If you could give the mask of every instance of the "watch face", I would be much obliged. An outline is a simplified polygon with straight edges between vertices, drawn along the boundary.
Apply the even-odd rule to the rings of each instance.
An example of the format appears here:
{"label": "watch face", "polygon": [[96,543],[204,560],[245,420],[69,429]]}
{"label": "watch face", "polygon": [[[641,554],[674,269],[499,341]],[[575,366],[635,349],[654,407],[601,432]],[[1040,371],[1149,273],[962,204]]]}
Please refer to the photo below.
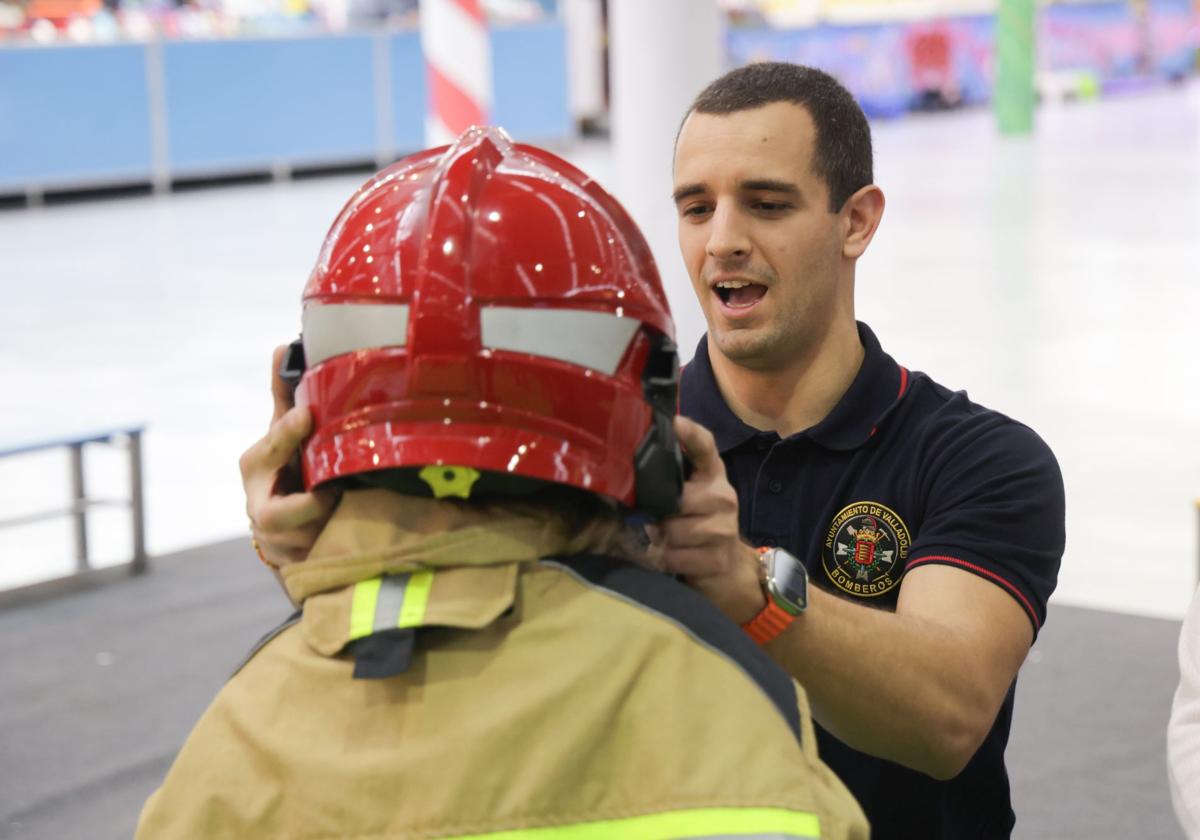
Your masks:
{"label": "watch face", "polygon": [[798,612],[803,611],[807,603],[807,573],[800,561],[788,552],[781,549],[775,549],[769,555],[769,574],[775,591],[786,603],[780,605],[786,608],[791,607],[789,611]]}

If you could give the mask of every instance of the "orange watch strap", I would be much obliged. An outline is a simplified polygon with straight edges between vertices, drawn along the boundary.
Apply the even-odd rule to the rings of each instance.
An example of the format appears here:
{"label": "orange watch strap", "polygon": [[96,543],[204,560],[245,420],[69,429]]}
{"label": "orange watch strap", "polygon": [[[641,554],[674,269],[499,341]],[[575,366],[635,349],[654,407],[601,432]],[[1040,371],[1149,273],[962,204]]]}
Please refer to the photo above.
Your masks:
{"label": "orange watch strap", "polygon": [[742,629],[758,644],[762,645],[775,639],[797,618],[783,609],[767,594],[767,605],[751,620],[741,625]]}

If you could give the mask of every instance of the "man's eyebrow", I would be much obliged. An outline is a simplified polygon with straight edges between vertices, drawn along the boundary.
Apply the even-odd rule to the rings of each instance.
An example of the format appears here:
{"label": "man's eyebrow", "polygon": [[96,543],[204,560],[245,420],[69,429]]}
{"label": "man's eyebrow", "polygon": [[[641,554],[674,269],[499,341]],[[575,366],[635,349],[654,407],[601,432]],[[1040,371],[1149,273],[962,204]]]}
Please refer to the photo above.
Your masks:
{"label": "man's eyebrow", "polygon": [[745,191],[758,192],[774,192],[783,193],[791,195],[797,195],[801,192],[795,184],[789,182],[772,179],[752,179],[743,181],[739,184],[740,188]]}
{"label": "man's eyebrow", "polygon": [[707,188],[702,183],[693,183],[684,185],[674,190],[672,196],[675,203],[689,197],[707,192]]}

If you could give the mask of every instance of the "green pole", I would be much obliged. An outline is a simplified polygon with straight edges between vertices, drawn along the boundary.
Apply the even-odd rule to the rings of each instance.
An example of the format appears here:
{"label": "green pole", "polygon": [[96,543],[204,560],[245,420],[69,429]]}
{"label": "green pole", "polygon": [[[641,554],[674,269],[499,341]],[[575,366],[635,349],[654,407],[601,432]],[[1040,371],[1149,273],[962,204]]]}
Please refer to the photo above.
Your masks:
{"label": "green pole", "polygon": [[1006,135],[1032,132],[1035,100],[1034,76],[1035,58],[1035,0],[1001,0],[997,17],[996,38],[996,78],[993,96],[993,104],[1000,131]]}

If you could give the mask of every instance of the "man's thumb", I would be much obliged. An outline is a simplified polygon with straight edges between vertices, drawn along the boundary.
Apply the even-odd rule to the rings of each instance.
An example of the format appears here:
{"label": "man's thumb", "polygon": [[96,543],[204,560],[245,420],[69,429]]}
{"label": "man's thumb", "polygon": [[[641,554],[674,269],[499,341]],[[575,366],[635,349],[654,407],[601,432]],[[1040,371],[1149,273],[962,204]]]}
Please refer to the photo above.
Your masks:
{"label": "man's thumb", "polygon": [[710,477],[724,474],[724,468],[712,434],[704,427],[692,420],[683,416],[676,416],[675,421],[675,429],[687,457],[693,464],[693,477]]}

